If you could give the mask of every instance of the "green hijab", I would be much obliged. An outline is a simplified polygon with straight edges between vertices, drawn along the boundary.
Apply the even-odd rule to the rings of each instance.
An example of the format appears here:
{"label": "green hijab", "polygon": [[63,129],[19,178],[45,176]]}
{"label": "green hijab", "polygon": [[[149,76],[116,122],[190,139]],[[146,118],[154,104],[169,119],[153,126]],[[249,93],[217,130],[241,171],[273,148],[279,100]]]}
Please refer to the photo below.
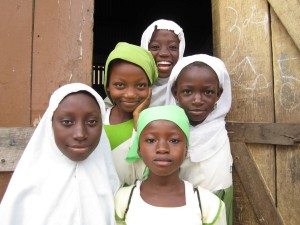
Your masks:
{"label": "green hijab", "polygon": [[146,126],[151,122],[157,120],[167,120],[175,123],[182,130],[186,137],[187,141],[187,148],[189,144],[189,142],[190,126],[189,121],[183,109],[176,105],[164,105],[166,106],[161,106],[151,107],[144,110],[140,113],[137,124],[137,132],[132,145],[127,155],[126,159],[128,162],[132,162],[136,161],[140,158],[137,151],[139,146],[139,138],[141,133]]}
{"label": "green hijab", "polygon": [[110,64],[112,60],[117,59],[121,59],[132,63],[137,65],[143,69],[148,77],[151,85],[157,80],[158,76],[158,70],[156,64],[152,55],[151,52],[139,46],[131,44],[124,42],[119,42],[115,47],[115,48],[109,55],[106,61],[105,68],[104,83],[104,87],[106,94],[107,95],[108,95],[107,91],[107,87],[108,83],[107,84],[109,74],[108,73]]}

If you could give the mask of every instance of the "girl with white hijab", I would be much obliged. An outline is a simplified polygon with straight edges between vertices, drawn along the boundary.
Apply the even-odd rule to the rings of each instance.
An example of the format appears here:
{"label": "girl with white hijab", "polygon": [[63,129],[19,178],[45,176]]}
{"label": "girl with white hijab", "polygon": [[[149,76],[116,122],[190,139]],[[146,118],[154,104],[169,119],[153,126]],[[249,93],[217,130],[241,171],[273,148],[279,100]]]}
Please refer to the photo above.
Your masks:
{"label": "girl with white hijab", "polygon": [[[164,105],[165,103],[166,89],[170,74],[172,69],[179,59],[183,58],[185,47],[185,39],[184,35],[183,30],[180,26],[171,20],[160,19],[155,21],[143,32],[141,40],[141,46],[152,53],[158,67],[159,75],[158,80],[154,84],[152,88],[152,95],[151,100],[150,107],[155,106]],[[174,51],[174,45],[171,39],[167,40],[169,45],[164,47],[163,45],[159,43],[159,40],[155,40],[155,47],[152,49],[150,45],[154,36],[155,31],[163,30],[170,31],[175,33],[179,40],[179,47],[176,47],[176,51]],[[166,75],[162,75],[163,71],[165,71]],[[174,56],[174,52],[176,55]]]}
{"label": "girl with white hijab", "polygon": [[[104,118],[105,106],[103,101],[99,94],[87,85],[79,83],[71,83],[61,87],[52,94],[48,107],[40,122],[34,132],[15,170],[0,206],[0,225],[7,225],[102,225],[108,225],[115,224],[113,197],[120,184],[112,159],[110,145],[102,124]],[[61,143],[68,143],[68,146]]]}
{"label": "girl with white hijab", "polygon": [[[199,54],[185,57],[178,61],[172,71],[167,88],[166,97],[166,104],[174,104],[178,105],[184,109],[190,121],[190,143],[188,151],[188,155],[181,167],[180,176],[181,178],[190,182],[195,186],[200,186],[213,192],[221,198],[226,203],[227,217],[227,221],[228,225],[232,224],[232,203],[233,199],[232,176],[232,167],[233,161],[231,153],[229,140],[225,124],[225,117],[229,111],[231,106],[231,85],[229,75],[224,63],[218,58],[204,54]],[[210,106],[206,108],[204,107],[206,99],[211,98],[212,94],[216,97],[210,102]],[[208,115],[206,115],[200,120],[196,121],[191,117],[204,114],[204,109]],[[203,81],[203,77],[210,79],[209,83]],[[196,66],[194,62],[200,62],[200,66]],[[191,96],[189,100],[183,100],[189,98],[186,96]],[[202,77],[201,82],[199,77]],[[212,88],[215,87],[216,91]]]}

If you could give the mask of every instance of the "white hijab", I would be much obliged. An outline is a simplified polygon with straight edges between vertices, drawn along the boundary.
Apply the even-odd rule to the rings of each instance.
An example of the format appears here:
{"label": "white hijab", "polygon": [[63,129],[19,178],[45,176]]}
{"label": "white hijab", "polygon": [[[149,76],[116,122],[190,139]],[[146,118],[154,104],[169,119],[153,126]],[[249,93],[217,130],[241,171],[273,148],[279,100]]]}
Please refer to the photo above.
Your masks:
{"label": "white hijab", "polygon": [[100,141],[96,148],[86,160],[77,162],[71,160],[61,153],[56,145],[52,128],[52,117],[54,112],[64,97],[73,92],[77,92],[83,90],[87,91],[95,97],[101,110],[102,118],[104,120],[105,108],[103,100],[97,92],[87,85],[78,83],[71,83],[63,86],[56,90],[52,95],[47,109],[40,122],[34,132],[15,170],[0,206],[0,225],[55,225],[59,224],[64,225],[106,225],[115,224],[114,215],[114,205],[113,201],[114,194],[119,186],[119,181],[113,164],[109,142],[103,128]]}
{"label": "white hijab", "polygon": [[195,55],[184,57],[180,60],[177,63],[173,69],[169,79],[166,95],[166,104],[176,104],[175,99],[172,94],[171,89],[179,74],[184,67],[196,61],[202,62],[210,66],[214,70],[218,77],[220,86],[223,88],[223,92],[221,96],[217,102],[217,107],[208,116],[203,122],[195,127],[191,126],[189,153],[192,162],[199,162],[209,158],[217,152],[222,148],[227,146],[223,146],[229,144],[228,139],[227,131],[225,127],[225,117],[230,110],[232,98],[231,93],[231,86],[229,74],[224,63],[218,58],[204,54]]}
{"label": "white hijab", "polygon": [[[179,45],[179,60],[182,58],[185,50],[185,39],[184,35],[183,30],[179,25],[172,21],[170,20],[160,19],[156,21],[155,21],[143,32],[141,40],[141,47],[146,48],[144,49],[149,50],[148,47],[150,41],[153,33],[155,29],[164,30],[169,30],[174,31],[174,32],[178,37],[180,42]],[[152,96],[150,106],[156,106],[165,105],[165,93],[168,81],[169,78],[159,78],[159,76],[157,80],[154,84],[152,88]]]}

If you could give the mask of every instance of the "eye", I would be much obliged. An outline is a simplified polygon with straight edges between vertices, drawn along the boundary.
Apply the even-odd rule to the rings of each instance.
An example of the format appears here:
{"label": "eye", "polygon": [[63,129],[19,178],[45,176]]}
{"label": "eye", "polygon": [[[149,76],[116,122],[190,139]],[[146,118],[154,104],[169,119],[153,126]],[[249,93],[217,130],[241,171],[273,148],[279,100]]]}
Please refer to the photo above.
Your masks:
{"label": "eye", "polygon": [[213,95],[215,92],[212,90],[206,90],[204,91],[205,95]]}
{"label": "eye", "polygon": [[145,141],[145,142],[150,144],[155,142],[155,139],[153,138],[147,138]]}
{"label": "eye", "polygon": [[59,122],[62,124],[62,125],[67,127],[72,125],[76,123],[75,122],[69,119],[64,119]]}
{"label": "eye", "polygon": [[145,83],[139,83],[137,86],[138,89],[145,89],[148,85]]}
{"label": "eye", "polygon": [[192,90],[188,89],[183,89],[182,92],[184,95],[191,95],[192,94]]}
{"label": "eye", "polygon": [[177,51],[178,49],[177,45],[170,45],[169,48],[171,51]]}
{"label": "eye", "polygon": [[150,44],[149,47],[148,47],[150,51],[156,51],[160,49],[158,48],[160,48],[158,44]]}
{"label": "eye", "polygon": [[91,119],[86,122],[86,124],[90,126],[96,126],[98,124],[98,120],[94,119]]}
{"label": "eye", "polygon": [[125,87],[124,83],[115,83],[114,86],[118,89],[123,89]]}
{"label": "eye", "polygon": [[174,144],[177,144],[181,141],[179,139],[175,138],[171,139],[170,142]]}

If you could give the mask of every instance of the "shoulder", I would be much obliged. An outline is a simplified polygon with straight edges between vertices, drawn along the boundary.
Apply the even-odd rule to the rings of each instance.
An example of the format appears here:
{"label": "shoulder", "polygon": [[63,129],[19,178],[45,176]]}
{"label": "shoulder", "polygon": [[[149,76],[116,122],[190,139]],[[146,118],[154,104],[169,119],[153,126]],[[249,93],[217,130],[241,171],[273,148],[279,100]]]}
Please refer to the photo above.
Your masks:
{"label": "shoulder", "polygon": [[216,224],[216,223],[216,221],[219,221],[217,224],[222,224],[220,221],[224,221],[225,223],[224,224],[226,224],[226,212],[225,205],[223,201],[213,193],[208,190],[198,186],[197,189],[199,192],[199,197],[202,211],[203,219],[204,223],[212,224]]}
{"label": "shoulder", "polygon": [[115,203],[115,211],[118,217],[122,219],[124,218],[125,212],[127,208],[128,204],[129,206],[129,201],[131,197],[133,191],[136,186],[135,184],[133,185],[128,186],[124,187],[121,187],[117,192],[114,199]]}

